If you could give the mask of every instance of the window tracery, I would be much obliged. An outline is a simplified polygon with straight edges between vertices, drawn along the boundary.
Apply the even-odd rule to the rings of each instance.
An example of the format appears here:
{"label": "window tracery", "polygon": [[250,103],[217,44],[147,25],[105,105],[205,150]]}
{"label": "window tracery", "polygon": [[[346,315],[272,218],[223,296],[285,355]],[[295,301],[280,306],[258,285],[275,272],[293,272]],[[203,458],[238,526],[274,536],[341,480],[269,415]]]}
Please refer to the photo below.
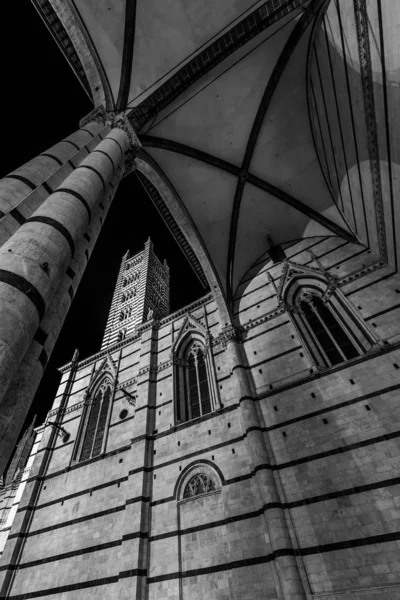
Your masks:
{"label": "window tracery", "polygon": [[177,345],[173,351],[175,402],[175,417],[177,423],[185,422],[209,414],[217,408],[218,402],[212,361],[209,348],[205,346],[204,342],[197,333],[189,331]]}
{"label": "window tracery", "polygon": [[102,452],[110,407],[112,394],[112,382],[109,376],[106,376],[93,394],[90,403],[87,405],[83,415],[83,429],[80,438],[80,445],[78,451],[78,461],[84,461],[96,457]]}
{"label": "window tracery", "polygon": [[371,347],[377,344],[377,340],[370,331],[360,316],[332,281],[312,278],[308,277],[306,282],[296,281],[289,285],[285,294],[286,306],[298,331],[302,338],[313,362],[318,366],[328,368],[356,358],[371,349]]}
{"label": "window tracery", "polygon": [[215,482],[207,475],[204,473],[198,473],[190,479],[185,488],[183,495],[183,499],[187,499],[195,497],[205,493],[211,492],[216,490]]}

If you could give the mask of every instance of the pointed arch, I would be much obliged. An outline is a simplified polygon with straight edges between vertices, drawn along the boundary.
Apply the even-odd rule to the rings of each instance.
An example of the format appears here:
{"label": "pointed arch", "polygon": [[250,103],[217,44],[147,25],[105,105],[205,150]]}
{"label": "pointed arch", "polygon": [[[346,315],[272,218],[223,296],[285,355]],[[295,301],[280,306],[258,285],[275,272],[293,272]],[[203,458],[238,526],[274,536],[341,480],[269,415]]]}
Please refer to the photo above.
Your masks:
{"label": "pointed arch", "polygon": [[285,306],[311,360],[317,368],[329,368],[350,360],[355,359],[379,346],[379,340],[364,321],[356,309],[340,290],[338,284],[338,280],[328,273],[319,268],[301,266],[291,261],[286,261],[283,270],[278,292],[279,299]]}
{"label": "pointed arch", "polygon": [[111,358],[107,356],[102,363],[97,371],[93,373],[92,378],[85,395],[85,401],[72,458],[72,462],[82,462],[98,456],[104,452],[107,438],[107,434],[116,382],[116,368]]}
{"label": "pointed arch", "polygon": [[217,390],[215,372],[210,346],[210,337],[203,326],[195,319],[191,315],[187,314],[172,347],[171,353],[174,369],[174,398],[175,420],[177,424],[204,416],[221,407]]}

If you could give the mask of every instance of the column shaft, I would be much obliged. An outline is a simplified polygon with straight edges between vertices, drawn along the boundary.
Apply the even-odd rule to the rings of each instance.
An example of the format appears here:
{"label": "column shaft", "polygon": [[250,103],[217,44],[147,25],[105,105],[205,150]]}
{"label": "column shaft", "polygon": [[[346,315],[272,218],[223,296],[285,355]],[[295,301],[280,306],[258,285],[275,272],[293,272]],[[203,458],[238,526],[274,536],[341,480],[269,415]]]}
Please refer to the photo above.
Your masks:
{"label": "column shaft", "polygon": [[76,155],[81,153],[79,163],[89,153],[91,148],[82,153],[80,152],[87,146],[92,147],[92,140],[96,146],[101,140],[99,133],[109,130],[103,124],[93,121],[42,153],[10,173],[0,180],[0,216],[9,212],[36,189],[64,166],[69,160],[73,160],[76,166]]}
{"label": "column shaft", "polygon": [[90,255],[95,245],[102,226],[99,217],[105,218],[123,174],[123,169],[118,169],[107,191],[106,196],[96,215],[87,231],[87,238],[82,237],[80,245],[51,302],[30,346],[21,363],[1,403],[0,422],[0,473],[3,471],[12,452],[38,386],[48,359],[51,354],[70,307],[74,293],[78,286],[85,270]]}
{"label": "column shaft", "polygon": [[0,309],[2,316],[0,324],[0,403],[22,359],[29,347],[36,331],[67,269],[86,230],[101,202],[116,168],[122,163],[125,153],[129,146],[129,139],[122,129],[113,128],[107,136],[43,203],[0,250]]}

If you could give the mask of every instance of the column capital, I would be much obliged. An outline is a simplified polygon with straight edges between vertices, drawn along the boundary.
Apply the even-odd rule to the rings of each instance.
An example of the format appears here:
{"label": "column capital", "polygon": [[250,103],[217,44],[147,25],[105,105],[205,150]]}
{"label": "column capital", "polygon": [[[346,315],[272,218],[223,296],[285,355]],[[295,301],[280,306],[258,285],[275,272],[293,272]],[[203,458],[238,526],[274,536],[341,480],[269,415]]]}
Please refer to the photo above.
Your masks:
{"label": "column capital", "polygon": [[112,114],[111,112],[107,112],[103,106],[101,105],[95,108],[80,120],[79,125],[82,128],[89,123],[94,121],[110,127],[111,128],[118,128],[124,131],[128,139],[129,143],[130,149],[137,149],[141,147],[141,144],[137,135],[128,118],[124,112],[117,115]]}
{"label": "column capital", "polygon": [[122,130],[126,135],[128,139],[129,143],[130,150],[136,151],[142,146],[137,135],[128,118],[123,112],[115,116],[107,115],[106,124],[111,128],[117,128]]}
{"label": "column capital", "polygon": [[225,348],[227,344],[232,341],[241,343],[242,339],[242,328],[231,325],[228,325],[222,329],[222,331],[219,336],[219,341]]}

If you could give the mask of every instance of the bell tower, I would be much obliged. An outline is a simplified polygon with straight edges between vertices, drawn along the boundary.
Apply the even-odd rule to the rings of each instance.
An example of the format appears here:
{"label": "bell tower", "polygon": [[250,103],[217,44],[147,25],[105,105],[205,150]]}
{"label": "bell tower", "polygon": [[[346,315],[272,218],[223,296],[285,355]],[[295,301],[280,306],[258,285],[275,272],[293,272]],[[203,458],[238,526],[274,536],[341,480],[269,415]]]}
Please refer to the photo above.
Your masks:
{"label": "bell tower", "polygon": [[169,314],[169,269],[166,260],[162,264],[153,251],[153,242],[149,238],[145,244],[144,250],[132,256],[128,252],[123,256],[111,305],[101,349],[106,348],[134,333],[136,327],[144,322],[153,318],[160,319]]}

